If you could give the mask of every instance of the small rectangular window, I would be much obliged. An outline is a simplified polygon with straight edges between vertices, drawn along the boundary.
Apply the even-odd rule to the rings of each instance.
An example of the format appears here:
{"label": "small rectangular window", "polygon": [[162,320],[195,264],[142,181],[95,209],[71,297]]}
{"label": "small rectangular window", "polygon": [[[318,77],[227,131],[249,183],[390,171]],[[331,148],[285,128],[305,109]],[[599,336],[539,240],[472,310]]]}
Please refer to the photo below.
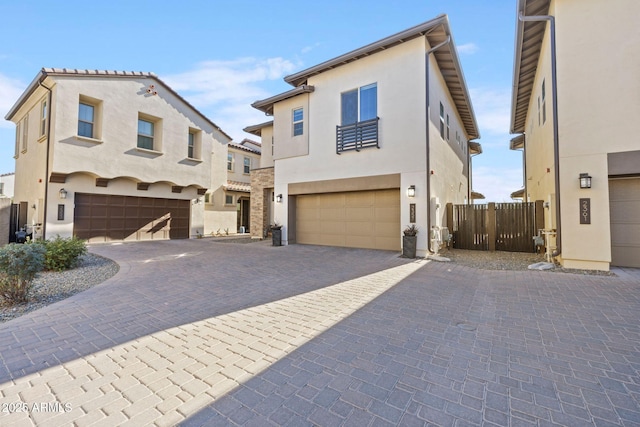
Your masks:
{"label": "small rectangular window", "polygon": [[233,195],[225,195],[225,204],[228,205],[232,205],[234,201],[234,199]]}
{"label": "small rectangular window", "polygon": [[545,85],[545,81],[543,78],[541,93],[542,91],[542,123],[544,124],[546,121],[546,104]]}
{"label": "small rectangular window", "polygon": [[3,195],[4,193],[4,183],[2,182],[0,182],[0,195]]}
{"label": "small rectangular window", "polygon": [[21,150],[24,154],[27,150],[28,134],[28,116],[25,116],[22,127],[22,141]]}
{"label": "small rectangular window", "polygon": [[227,157],[227,170],[229,171],[233,171],[234,161],[234,159],[233,154],[229,153]]}
{"label": "small rectangular window", "polygon": [[195,135],[193,132],[189,132],[188,137],[188,158],[195,158]]}
{"label": "small rectangular window", "polygon": [[211,201],[211,193],[205,193],[204,202],[206,203],[210,203]]}
{"label": "small rectangular window", "polygon": [[304,116],[302,107],[297,109],[293,110],[293,136],[296,136],[303,135],[303,120]]}
{"label": "small rectangular window", "polygon": [[244,157],[243,172],[244,174],[248,174],[250,173],[251,165],[251,159],[248,157]]}
{"label": "small rectangular window", "polygon": [[79,104],[78,125],[78,136],[81,136],[89,138],[94,138],[95,107],[92,105],[80,102]]}
{"label": "small rectangular window", "polygon": [[40,132],[39,136],[41,137],[45,135],[47,131],[47,126],[48,108],[47,101],[45,98],[41,103],[40,125]]}
{"label": "small rectangular window", "polygon": [[450,139],[450,121],[449,114],[447,114],[446,117],[446,138],[448,142]]}
{"label": "small rectangular window", "polygon": [[143,119],[138,119],[138,130],[137,147],[150,150],[154,150],[154,123]]}
{"label": "small rectangular window", "polygon": [[440,101],[440,135],[443,140],[445,135],[444,133],[445,129],[444,114],[444,107],[442,103]]}

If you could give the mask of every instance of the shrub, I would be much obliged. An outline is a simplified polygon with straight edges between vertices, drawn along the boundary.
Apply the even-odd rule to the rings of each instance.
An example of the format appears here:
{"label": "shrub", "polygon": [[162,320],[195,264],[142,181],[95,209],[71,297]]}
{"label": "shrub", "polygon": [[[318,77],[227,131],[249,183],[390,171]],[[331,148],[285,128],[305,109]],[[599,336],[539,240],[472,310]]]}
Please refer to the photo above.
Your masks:
{"label": "shrub", "polygon": [[33,244],[10,244],[0,248],[0,295],[7,303],[12,304],[26,302],[34,279],[37,273],[43,269],[45,248],[41,245]]}
{"label": "shrub", "polygon": [[44,268],[48,270],[61,271],[70,269],[76,266],[81,256],[87,253],[86,241],[74,237],[66,239],[58,236],[56,238],[38,243],[43,245],[46,251],[45,253]]}

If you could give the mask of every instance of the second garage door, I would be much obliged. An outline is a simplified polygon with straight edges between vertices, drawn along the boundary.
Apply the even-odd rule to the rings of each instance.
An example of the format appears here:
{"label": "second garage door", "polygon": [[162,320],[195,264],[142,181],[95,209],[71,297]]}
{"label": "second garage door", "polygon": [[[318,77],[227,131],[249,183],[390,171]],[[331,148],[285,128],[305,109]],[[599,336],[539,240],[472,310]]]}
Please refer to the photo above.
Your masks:
{"label": "second garage door", "polygon": [[397,189],[368,191],[303,195],[296,197],[296,243],[388,250],[401,250],[400,207],[400,193]]}
{"label": "second garage door", "polygon": [[126,196],[76,193],[75,198],[74,223],[74,235],[90,242],[101,242],[131,240],[173,239],[189,238],[190,200],[184,200]]}
{"label": "second garage door", "polygon": [[613,179],[609,181],[610,199],[610,209],[612,265],[616,266],[635,267],[640,268],[640,178],[633,178],[629,179]]}

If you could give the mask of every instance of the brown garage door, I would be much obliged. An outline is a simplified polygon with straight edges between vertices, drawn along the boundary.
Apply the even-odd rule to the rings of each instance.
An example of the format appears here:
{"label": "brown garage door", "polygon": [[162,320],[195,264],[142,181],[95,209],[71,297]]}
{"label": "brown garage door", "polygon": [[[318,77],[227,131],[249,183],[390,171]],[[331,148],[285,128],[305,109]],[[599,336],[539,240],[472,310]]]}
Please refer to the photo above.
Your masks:
{"label": "brown garage door", "polygon": [[101,242],[131,240],[173,239],[189,238],[190,200],[184,200],[93,194],[75,193],[74,225],[74,235],[90,242]]}
{"label": "brown garage door", "polygon": [[390,250],[400,250],[401,244],[400,213],[400,194],[398,189],[388,190],[301,195],[296,198],[296,243],[362,248]]}
{"label": "brown garage door", "polygon": [[610,199],[611,242],[612,254],[612,265],[630,267],[636,267],[640,268],[640,178],[633,178],[631,179],[617,179],[609,181]]}

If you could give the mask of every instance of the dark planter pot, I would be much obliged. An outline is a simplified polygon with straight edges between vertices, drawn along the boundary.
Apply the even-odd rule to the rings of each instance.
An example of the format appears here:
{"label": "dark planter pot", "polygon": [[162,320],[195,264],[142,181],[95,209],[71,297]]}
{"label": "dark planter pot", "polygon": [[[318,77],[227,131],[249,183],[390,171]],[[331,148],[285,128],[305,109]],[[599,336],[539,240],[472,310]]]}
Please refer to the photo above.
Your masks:
{"label": "dark planter pot", "polygon": [[403,238],[402,252],[402,256],[408,258],[416,258],[416,250],[417,236],[408,236],[404,235]]}
{"label": "dark planter pot", "polygon": [[272,227],[271,231],[272,235],[272,245],[275,246],[282,246],[282,231],[280,228],[274,229]]}

